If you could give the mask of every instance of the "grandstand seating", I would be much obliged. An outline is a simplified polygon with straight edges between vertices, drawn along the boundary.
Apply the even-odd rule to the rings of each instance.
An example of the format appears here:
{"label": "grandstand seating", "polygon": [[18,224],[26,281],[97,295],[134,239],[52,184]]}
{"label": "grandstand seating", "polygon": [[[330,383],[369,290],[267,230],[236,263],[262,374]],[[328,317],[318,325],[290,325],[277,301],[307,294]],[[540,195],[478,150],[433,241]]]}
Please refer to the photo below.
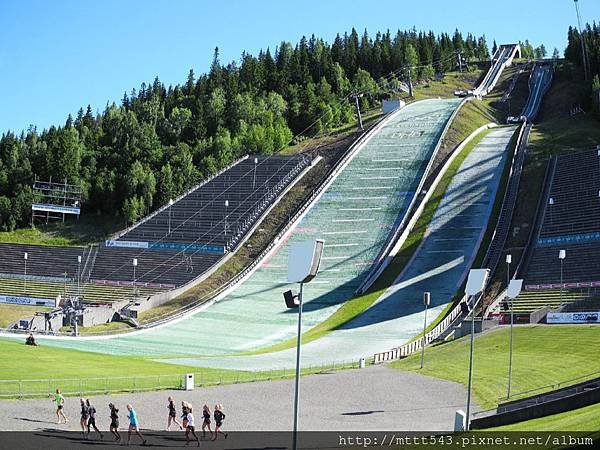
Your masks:
{"label": "grandstand seating", "polygon": [[0,244],[0,276],[18,278],[24,276],[25,268],[24,257],[24,253],[28,253],[27,266],[27,275],[31,280],[36,277],[53,278],[57,281],[63,280],[66,272],[66,276],[69,281],[76,279],[78,271],[78,256],[82,256],[85,248],[71,247],[41,246],[21,244]]}
{"label": "grandstand seating", "polygon": [[[546,290],[533,292],[524,291],[514,299],[513,310],[515,314],[530,313],[546,306],[557,308],[562,304],[566,304],[579,301],[585,298],[587,294],[585,291],[563,291],[562,296],[560,290]],[[498,310],[502,310],[503,305],[499,305]]]}
{"label": "grandstand seating", "polygon": [[119,237],[120,240],[156,243],[161,242],[194,243],[224,246],[229,250],[235,247],[245,233],[276,197],[311,161],[305,156],[286,157],[282,156],[253,156],[243,160],[228,170],[199,187],[178,201]]}
{"label": "grandstand seating", "polygon": [[585,244],[576,244],[546,247],[539,246],[535,248],[526,276],[526,285],[554,283],[560,283],[560,274],[561,268],[560,261],[558,257],[559,249],[566,249],[566,257],[563,262],[563,283],[571,283],[600,281],[600,242],[590,242]]}
{"label": "grandstand seating", "polygon": [[168,289],[181,285],[203,273],[221,259],[224,255],[197,252],[197,253],[190,252],[186,255],[182,252],[163,250],[146,250],[127,248],[100,247],[91,275],[90,281],[103,283],[112,281],[130,283],[134,280],[133,267],[133,259],[137,257],[138,263],[135,276],[136,283],[141,284],[147,283],[149,287],[164,288]]}
{"label": "grandstand seating", "polygon": [[[72,286],[67,287],[67,294],[73,294],[80,269],[84,300],[102,302],[132,297],[133,293],[132,285],[135,278],[137,295],[142,296],[180,286],[204,273],[220,261],[228,251],[233,251],[280,193],[312,162],[306,155],[286,156],[248,156],[175,200],[172,205],[166,205],[107,243],[86,248],[41,246],[13,244],[0,244],[0,294],[23,295],[25,268],[23,254],[28,253],[27,270],[28,294],[46,297],[54,297],[65,292],[64,275]],[[137,261],[135,277],[133,266],[134,257]],[[131,248],[132,241],[143,245]],[[82,264],[78,265],[78,256],[82,256]]]}
{"label": "grandstand seating", "polygon": [[561,156],[558,159],[550,193],[553,202],[551,206],[548,199],[546,203],[546,211],[543,222],[540,237],[545,238],[570,234],[600,231],[600,160],[596,149],[584,152]]}
{"label": "grandstand seating", "polygon": [[578,287],[576,283],[587,283],[591,285],[600,280],[600,158],[596,149],[588,151],[560,156],[557,160],[548,195],[545,201],[545,208],[538,238],[526,268],[524,277],[526,289],[559,288],[561,276],[561,265],[558,256],[560,248],[566,250],[566,258],[563,262],[563,282],[567,288]]}

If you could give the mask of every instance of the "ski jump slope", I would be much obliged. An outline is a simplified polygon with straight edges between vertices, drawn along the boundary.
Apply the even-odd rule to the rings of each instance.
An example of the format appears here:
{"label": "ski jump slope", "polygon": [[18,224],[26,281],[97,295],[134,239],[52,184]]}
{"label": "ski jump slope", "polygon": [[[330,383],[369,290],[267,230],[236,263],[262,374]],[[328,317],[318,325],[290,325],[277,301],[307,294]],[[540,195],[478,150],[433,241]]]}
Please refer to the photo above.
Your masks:
{"label": "ski jump slope", "polygon": [[[431,291],[431,306],[428,317],[431,322],[451,302],[470,269],[487,226],[503,169],[508,156],[510,140],[517,128],[513,126],[494,129],[474,148],[461,165],[443,197],[423,240],[410,263],[381,297],[366,311],[342,327],[319,339],[302,346],[302,362],[304,366],[324,364],[341,360],[357,360],[362,357],[370,358],[374,353],[385,351],[407,342],[422,331],[424,315],[422,301],[424,291]],[[277,367],[294,367],[295,349],[288,349],[280,352],[224,358],[175,358],[168,361],[175,363],[236,369],[250,368],[256,370]]]}
{"label": "ski jump slope", "polygon": [[530,76],[529,83],[529,90],[530,90],[527,102],[521,114],[521,117],[525,118],[526,121],[531,122],[535,119],[539,110],[544,95],[551,85],[553,74],[553,70],[551,64],[536,64]]}
{"label": "ski jump slope", "polygon": [[507,45],[501,45],[493,56],[492,59],[492,65],[481,83],[472,93],[477,97],[481,97],[486,95],[493,90],[504,68],[510,66],[515,55],[520,52],[520,46],[517,44],[509,44]]}
{"label": "ski jump slope", "polygon": [[[102,338],[39,338],[44,344],[110,354],[140,354],[179,364],[246,369],[284,368],[294,366],[295,349],[250,356],[230,356],[235,353],[258,349],[294,337],[296,332],[297,312],[285,309],[282,292],[292,287],[286,281],[289,242],[321,237],[326,241],[320,275],[305,287],[304,330],[308,329],[324,320],[350,297],[368,271],[372,260],[385,242],[389,228],[399,216],[405,213],[444,126],[461,100],[448,100],[427,100],[410,105],[389,117],[377,133],[367,140],[290,235],[258,269],[221,301],[187,318],[158,327],[122,335]],[[422,326],[422,290],[431,290],[433,299],[431,317],[435,317],[452,298],[470,266],[491,211],[507,147],[514,128],[500,128],[489,134],[465,160],[442,202],[424,241],[410,265],[374,306],[339,330],[304,346],[303,365],[313,365],[359,358],[398,345],[417,334]]]}

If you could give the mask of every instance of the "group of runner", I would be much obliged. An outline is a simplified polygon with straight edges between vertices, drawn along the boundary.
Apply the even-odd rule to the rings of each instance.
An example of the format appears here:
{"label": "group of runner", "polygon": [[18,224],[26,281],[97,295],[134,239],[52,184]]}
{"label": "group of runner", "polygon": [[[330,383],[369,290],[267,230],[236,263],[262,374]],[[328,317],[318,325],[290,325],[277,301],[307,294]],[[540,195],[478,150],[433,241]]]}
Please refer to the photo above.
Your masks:
{"label": "group of runner", "polygon": [[[181,401],[181,423],[177,419],[177,413],[174,397],[168,396],[168,407],[167,431],[170,431],[171,425],[176,424],[181,431],[185,429],[186,445],[190,443],[190,434],[200,446],[200,440],[197,434],[192,403]],[[223,435],[227,440],[228,434],[221,429],[225,418],[222,404],[215,405],[212,415],[209,406],[205,404],[202,409],[202,428],[203,439],[205,439],[207,429],[210,434],[212,442],[216,440],[219,434]],[[80,398],[80,425],[84,438],[88,439],[92,428],[103,438],[103,434],[96,425],[96,409],[89,399]],[[132,433],[136,434],[144,446],[147,442],[140,430],[137,414],[132,405],[128,403],[127,407],[129,423],[127,441],[129,445]],[[110,417],[110,431],[117,441],[122,440],[119,431],[119,410],[113,403],[109,403]],[[64,410],[65,399],[58,388],[54,398],[56,405],[57,424],[61,424],[61,417],[66,424],[69,420],[66,416]],[[214,419],[215,428],[213,432],[211,418]]]}
{"label": "group of runner", "polygon": [[[193,413],[193,406],[190,402],[181,401],[181,423],[177,419],[177,412],[174,398],[170,396],[168,399],[168,413],[167,426],[166,430],[169,431],[173,423],[179,426],[180,430],[185,429],[186,443],[190,442],[190,433],[199,444],[200,440],[196,432],[195,419]],[[211,412],[209,406],[205,404],[202,410],[202,416],[203,420],[201,428],[204,440],[207,428],[214,442],[221,433],[225,438],[229,435],[221,430],[225,416],[222,403],[214,406],[214,411],[212,416],[215,422],[214,437],[211,425]]]}

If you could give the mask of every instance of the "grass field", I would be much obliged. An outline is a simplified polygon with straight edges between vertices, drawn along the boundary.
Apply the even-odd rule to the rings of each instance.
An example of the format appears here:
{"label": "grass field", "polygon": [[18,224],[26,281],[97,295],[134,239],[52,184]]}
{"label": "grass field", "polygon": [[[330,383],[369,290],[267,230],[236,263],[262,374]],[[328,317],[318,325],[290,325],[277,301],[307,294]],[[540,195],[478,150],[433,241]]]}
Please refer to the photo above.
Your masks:
{"label": "grass field", "polygon": [[102,216],[87,214],[81,216],[79,220],[69,219],[64,223],[60,222],[52,222],[47,225],[36,223],[35,228],[30,227],[18,229],[11,232],[0,232],[0,243],[15,243],[60,246],[83,246],[101,241],[123,228],[125,224],[119,218],[111,216]]}
{"label": "grass field", "polygon": [[[481,68],[476,70],[463,72],[447,72],[441,80],[432,80],[415,85],[413,91],[415,101],[431,98],[442,97],[450,98],[454,96],[454,91],[459,90],[470,89],[474,87],[484,72]],[[403,97],[407,98],[409,94],[405,93]]]}
{"label": "grass field", "polygon": [[[0,352],[3,356],[0,360],[0,398],[11,398],[23,396],[45,396],[60,387],[65,395],[80,395],[87,393],[173,389],[179,388],[184,374],[194,372],[196,386],[200,386],[290,378],[294,376],[294,370],[245,371],[239,371],[194,367],[162,363],[158,360],[152,360],[139,356],[117,356],[44,346],[33,347],[24,345],[24,336],[22,340],[0,338]],[[330,366],[302,368],[302,375],[356,367],[358,362],[349,362]]]}
{"label": "grass field", "polygon": [[37,311],[41,312],[50,311],[52,308],[41,307],[23,306],[4,304],[0,304],[0,328],[4,328],[22,318],[26,317],[30,317],[36,313]]}
{"label": "grass field", "polygon": [[[595,345],[590,344],[600,341],[600,327],[592,325],[570,326],[517,326],[514,330],[512,399],[554,390],[559,382],[564,384],[560,387],[575,383],[569,380],[596,372],[595,378],[600,376],[600,356]],[[473,392],[476,402],[485,409],[492,408],[506,399],[508,372],[508,328],[502,327],[477,336],[475,341],[473,383]],[[393,368],[418,372],[427,375],[467,384],[469,352],[469,336],[452,342],[427,348],[425,352],[425,368],[420,370],[420,354],[390,364]]]}

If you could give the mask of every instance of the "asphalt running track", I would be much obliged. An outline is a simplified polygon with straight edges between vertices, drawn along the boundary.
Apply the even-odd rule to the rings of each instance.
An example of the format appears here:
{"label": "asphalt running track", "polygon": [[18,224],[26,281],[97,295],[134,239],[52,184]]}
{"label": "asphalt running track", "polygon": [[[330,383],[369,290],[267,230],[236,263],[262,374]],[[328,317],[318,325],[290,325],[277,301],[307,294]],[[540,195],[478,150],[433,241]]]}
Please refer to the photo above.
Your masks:
{"label": "asphalt running track", "polygon": [[[450,431],[453,427],[455,410],[465,409],[466,389],[461,384],[408,372],[403,372],[383,366],[301,377],[300,429],[304,431],[381,430]],[[217,403],[223,403],[226,416],[224,431],[284,431],[292,429],[292,419],[294,383],[292,379],[201,388],[190,391],[164,391],[145,393],[94,396],[91,400],[98,412],[97,424],[102,431],[108,428],[108,403],[112,402],[120,408],[121,430],[127,430],[126,404],[131,403],[137,411],[142,430],[165,430],[167,415],[167,396],[173,396],[179,410],[182,399],[193,404],[198,431],[200,429],[202,405],[206,403],[212,407]],[[79,398],[66,397],[65,413],[72,420],[66,425],[57,425],[54,402],[50,398],[1,402],[0,430],[7,431],[65,430],[79,431]],[[203,448],[214,448],[210,442]],[[138,439],[134,437],[132,443],[139,443]],[[183,442],[174,443],[179,447]]]}
{"label": "asphalt running track", "polygon": [[[435,99],[414,103],[392,115],[377,134],[364,145],[295,229],[288,241],[250,277],[222,301],[186,319],[157,328],[107,339],[40,339],[44,345],[52,345],[110,354],[131,354],[175,358],[180,357],[219,356],[203,363],[220,365],[224,355],[263,347],[296,336],[296,314],[285,309],[281,293],[291,287],[285,281],[289,242],[318,237],[325,238],[326,244],[321,273],[305,290],[305,304],[304,324],[307,329],[318,324],[334,312],[353,292],[366,275],[374,258],[383,245],[393,223],[405,213],[443,129],[460,100]],[[329,351],[311,358],[312,363],[330,361],[333,355]],[[349,359],[339,351],[333,360]],[[289,365],[288,358],[284,358],[280,367]],[[276,357],[270,363],[279,363],[280,359]],[[243,360],[236,358],[235,367]]]}

